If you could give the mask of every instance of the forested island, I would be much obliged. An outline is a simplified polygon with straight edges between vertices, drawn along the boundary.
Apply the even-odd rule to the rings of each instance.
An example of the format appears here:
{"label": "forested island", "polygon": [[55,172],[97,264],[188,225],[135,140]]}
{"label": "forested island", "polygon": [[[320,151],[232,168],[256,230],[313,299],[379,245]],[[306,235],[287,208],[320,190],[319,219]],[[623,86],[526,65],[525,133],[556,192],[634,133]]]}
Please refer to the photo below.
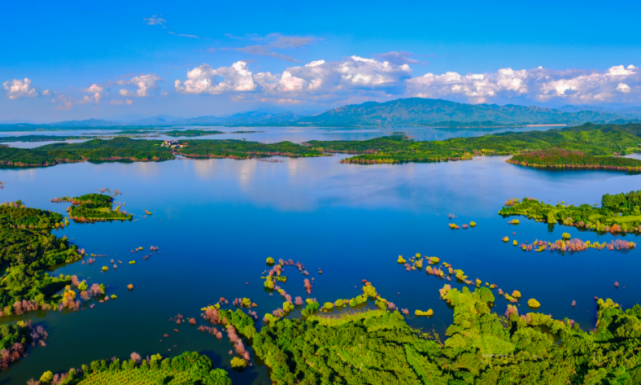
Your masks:
{"label": "forested island", "polygon": [[587,124],[582,126],[543,131],[509,132],[477,137],[456,138],[440,141],[414,141],[403,134],[399,134],[362,141],[311,141],[301,144],[286,142],[268,144],[239,140],[184,140],[174,149],[161,146],[162,142],[154,140],[136,140],[120,137],[109,140],[94,139],[83,143],[56,143],[32,149],[0,147],[0,165],[19,167],[51,166],[60,163],[122,161],[159,161],[173,159],[176,154],[191,158],[218,158],[247,159],[274,156],[297,157],[314,157],[334,153],[343,153],[355,155],[340,161],[344,163],[367,164],[390,164],[412,162],[435,162],[471,159],[475,156],[502,155],[512,155],[511,163],[528,166],[592,168],[600,168],[618,170],[641,170],[641,160],[620,157],[641,150],[641,124],[615,125],[601,125]]}
{"label": "forested island", "polygon": [[[240,331],[252,346],[256,355],[270,367],[270,378],[276,384],[414,384],[566,384],[570,383],[593,384],[604,383],[637,384],[641,379],[641,356],[637,353],[641,347],[641,305],[627,310],[609,300],[597,300],[598,314],[596,331],[586,332],[570,319],[556,320],[545,314],[530,312],[520,315],[516,306],[509,305],[505,317],[491,311],[496,306],[493,291],[486,287],[477,287],[473,293],[466,286],[459,290],[446,285],[440,290],[442,299],[453,309],[453,323],[448,327],[444,343],[437,335],[412,329],[398,310],[386,310],[385,302],[369,283],[363,289],[365,299],[382,303],[381,310],[363,310],[330,317],[319,313],[318,303],[309,301],[301,319],[273,319],[256,334],[251,317],[237,315],[241,310],[231,313],[210,308],[205,318],[221,322],[227,330]],[[323,305],[323,311],[331,311],[336,304]],[[538,302],[530,300],[531,306],[538,307]],[[340,299],[340,309],[348,305]]]}
{"label": "forested island", "polygon": [[602,195],[601,207],[588,204],[582,204],[578,206],[562,204],[552,205],[533,198],[515,199],[507,201],[505,206],[498,213],[504,217],[515,216],[523,216],[550,224],[559,224],[593,231],[618,233],[625,232],[641,232],[641,190],[613,195],[608,194]]}
{"label": "forested island", "polygon": [[[167,385],[190,384],[215,385],[232,385],[225,370],[218,368],[214,369],[211,360],[207,357],[196,352],[185,352],[173,358],[164,358],[159,354],[152,355],[145,358],[134,352],[129,359],[121,360],[117,358],[94,361],[89,364],[84,364],[79,370],[70,369],[68,373],[61,374],[55,374],[49,371],[42,374],[39,380],[40,385],[58,384],[62,385],[130,384],[153,385],[162,384]],[[33,384],[36,380],[31,380]]]}
{"label": "forested island", "polygon": [[45,272],[55,266],[76,261],[82,257],[76,246],[70,244],[67,238],[59,238],[51,234],[52,230],[64,226],[62,214],[25,207],[20,201],[0,205],[0,262],[5,273],[0,280],[0,305],[2,314],[9,315],[20,312],[25,308],[56,308],[63,299],[63,295],[55,294],[71,283],[71,277],[57,277]]}
{"label": "forested island", "polygon": [[46,135],[24,135],[22,136],[12,136],[0,137],[0,143],[21,142],[33,142],[56,141],[81,140],[91,139],[93,137],[87,136],[68,136]]}
{"label": "forested island", "polygon": [[133,216],[131,214],[121,211],[119,205],[113,210],[113,199],[110,195],[92,193],[72,198],[71,200],[72,206],[68,209],[69,215],[74,221],[83,222],[110,221],[117,220],[119,221],[132,220]]}
{"label": "forested island", "polygon": [[224,132],[215,130],[206,130],[190,129],[185,130],[175,130],[160,132],[159,133],[169,136],[174,137],[192,137],[212,135],[220,134],[224,134]]}

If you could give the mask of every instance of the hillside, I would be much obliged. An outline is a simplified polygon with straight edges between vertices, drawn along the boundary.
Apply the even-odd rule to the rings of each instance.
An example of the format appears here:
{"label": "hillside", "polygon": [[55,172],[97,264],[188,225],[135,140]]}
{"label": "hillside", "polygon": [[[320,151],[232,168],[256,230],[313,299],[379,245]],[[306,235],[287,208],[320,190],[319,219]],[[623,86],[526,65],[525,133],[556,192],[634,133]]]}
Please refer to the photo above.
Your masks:
{"label": "hillside", "polygon": [[300,119],[293,124],[297,125],[320,126],[389,126],[398,125],[413,126],[432,125],[443,122],[483,122],[487,125],[492,123],[505,125],[524,124],[562,124],[575,125],[590,122],[610,123],[615,122],[622,123],[623,119],[617,114],[592,111],[582,111],[574,113],[545,108],[511,105],[502,106],[483,104],[474,105],[454,102],[438,99],[408,98],[381,103],[375,102],[368,102],[357,105],[349,105],[341,107],[310,117]]}

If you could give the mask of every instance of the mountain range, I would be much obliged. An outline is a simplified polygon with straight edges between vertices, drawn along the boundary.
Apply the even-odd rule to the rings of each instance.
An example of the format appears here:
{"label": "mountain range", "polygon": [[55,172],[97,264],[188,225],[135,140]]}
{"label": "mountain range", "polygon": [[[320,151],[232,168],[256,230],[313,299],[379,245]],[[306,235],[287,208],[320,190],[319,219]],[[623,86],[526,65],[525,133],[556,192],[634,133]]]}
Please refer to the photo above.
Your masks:
{"label": "mountain range", "polygon": [[225,116],[204,116],[192,118],[171,117],[166,115],[127,121],[93,119],[68,121],[48,124],[0,124],[0,130],[18,129],[22,130],[68,128],[104,128],[154,126],[311,126],[323,127],[386,126],[443,126],[447,127],[516,125],[539,124],[556,124],[579,125],[587,122],[600,123],[615,123],[638,122],[641,117],[641,109],[633,108],[617,111],[607,110],[598,107],[582,106],[565,106],[559,109],[544,108],[532,106],[484,104],[467,104],[438,99],[414,98],[407,98],[383,102],[368,102],[340,107],[314,115],[310,114],[289,112],[274,112],[259,110]]}

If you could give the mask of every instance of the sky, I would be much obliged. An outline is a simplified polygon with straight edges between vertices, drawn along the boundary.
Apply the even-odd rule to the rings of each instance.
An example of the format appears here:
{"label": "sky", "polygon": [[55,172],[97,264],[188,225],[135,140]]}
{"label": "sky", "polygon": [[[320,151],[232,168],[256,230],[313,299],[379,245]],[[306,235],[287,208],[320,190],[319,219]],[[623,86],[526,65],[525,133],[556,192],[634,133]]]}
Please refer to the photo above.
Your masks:
{"label": "sky", "polygon": [[43,122],[96,118],[133,119],[163,114],[176,117],[219,116],[259,109],[274,111],[318,112],[349,104],[417,96],[473,103],[517,104],[556,107],[567,105],[591,105],[617,109],[641,106],[641,35],[635,26],[635,17],[641,10],[640,1],[608,3],[590,1],[486,2],[379,1],[269,2],[245,1],[239,2],[114,1],[106,2],[4,2],[0,33],[2,38],[0,65],[0,122],[24,121]]}

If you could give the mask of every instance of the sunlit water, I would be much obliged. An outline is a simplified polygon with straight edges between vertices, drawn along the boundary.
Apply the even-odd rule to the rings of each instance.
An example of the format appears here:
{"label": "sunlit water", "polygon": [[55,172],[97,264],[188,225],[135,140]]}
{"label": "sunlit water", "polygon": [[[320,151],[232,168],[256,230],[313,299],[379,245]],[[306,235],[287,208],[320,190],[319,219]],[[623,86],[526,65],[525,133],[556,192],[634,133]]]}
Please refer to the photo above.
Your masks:
{"label": "sunlit water", "polygon": [[[267,256],[303,262],[314,279],[312,296],[322,303],[359,295],[363,278],[371,282],[382,296],[411,311],[406,320],[414,327],[437,331],[442,337],[453,313],[439,297],[438,289],[445,284],[460,285],[416,271],[408,272],[396,262],[399,253],[407,257],[417,253],[437,257],[463,270],[472,278],[496,284],[505,291],[520,290],[523,295],[519,311],[524,314],[528,298],[536,298],[542,305],[539,311],[561,318],[570,317],[586,329],[593,329],[596,315],[594,296],[611,298],[628,308],[641,300],[639,251],[589,251],[573,254],[524,252],[510,244],[513,238],[521,242],[560,239],[563,231],[585,241],[610,241],[616,237],[534,222],[521,218],[521,225],[511,226],[496,213],[507,199],[526,196],[575,204],[600,202],[601,194],[637,190],[641,176],[603,171],[543,171],[507,164],[504,157],[486,157],[464,162],[367,166],[339,164],[340,156],[303,159],[279,158],[283,163],[271,163],[254,160],[178,160],[156,163],[71,164],[45,168],[0,171],[4,189],[0,191],[0,201],[23,200],[26,205],[64,213],[67,205],[50,203],[51,197],[84,195],[103,187],[125,191],[115,200],[127,203],[123,208],[137,215],[137,221],[123,223],[73,224],[56,235],[66,235],[90,253],[109,254],[90,266],[77,263],[58,269],[55,273],[76,274],[90,283],[103,282],[119,299],[77,312],[23,315],[48,328],[47,346],[30,349],[29,355],[0,375],[0,384],[23,384],[31,377],[38,378],[45,370],[64,371],[99,358],[128,357],[130,353],[175,355],[187,350],[201,351],[211,357],[216,365],[229,370],[230,343],[199,332],[201,307],[215,303],[221,298],[248,297],[259,305],[256,309],[261,317],[282,305],[282,297],[265,293],[261,278]],[[253,367],[243,373],[230,372],[235,384],[269,384],[266,367],[256,360]],[[304,275],[287,266],[288,283],[280,285],[291,295],[307,298],[303,285]],[[167,319],[179,313],[198,320],[197,326],[171,324]],[[448,223],[464,224],[472,221],[479,225],[473,229],[450,230]],[[414,310],[431,309],[436,313],[431,319],[413,317]],[[508,302],[497,296],[495,311],[504,313]],[[162,251],[143,261],[150,245],[159,246]],[[116,271],[108,260],[123,260]],[[500,241],[506,234],[511,239],[509,244]],[[100,273],[101,266],[110,266],[109,272]],[[625,239],[637,242],[637,236],[627,235]],[[129,252],[140,245],[145,252]],[[144,209],[154,214],[144,219]],[[449,212],[459,217],[449,221]],[[18,318],[2,318],[7,323]]]}

